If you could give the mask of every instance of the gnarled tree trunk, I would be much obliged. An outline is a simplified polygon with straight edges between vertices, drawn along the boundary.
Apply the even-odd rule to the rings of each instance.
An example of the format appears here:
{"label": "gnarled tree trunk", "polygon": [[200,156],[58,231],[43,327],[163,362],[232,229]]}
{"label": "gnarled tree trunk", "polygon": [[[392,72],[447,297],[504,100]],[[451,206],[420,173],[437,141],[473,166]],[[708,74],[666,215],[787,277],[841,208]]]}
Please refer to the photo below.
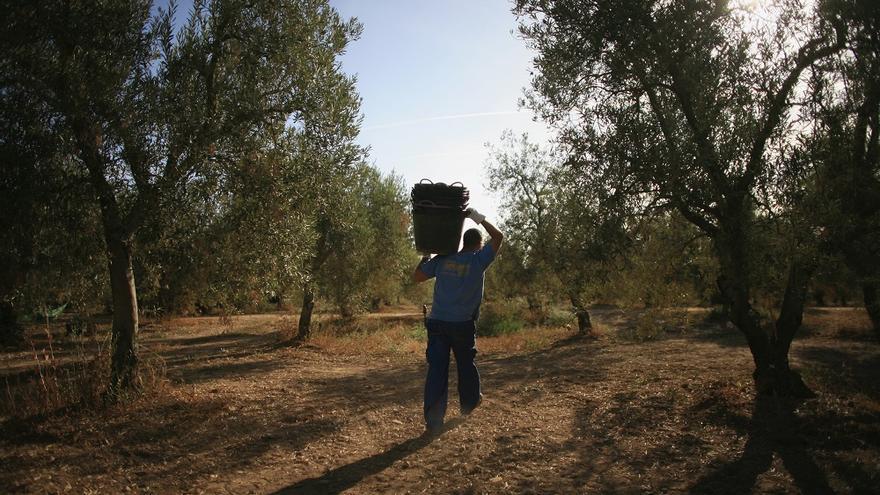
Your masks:
{"label": "gnarled tree trunk", "polygon": [[303,300],[298,327],[297,341],[304,341],[309,337],[311,320],[314,307],[314,290],[312,284],[308,283],[304,288],[303,295]]}
{"label": "gnarled tree trunk", "polygon": [[795,261],[791,265],[780,314],[774,326],[765,325],[750,303],[751,287],[744,267],[746,262],[744,241],[731,241],[721,255],[721,274],[717,282],[723,298],[729,308],[728,318],[745,336],[755,364],[753,375],[756,390],[761,394],[775,394],[787,396],[807,396],[812,395],[798,374],[789,367],[790,347],[795,334],[801,326],[809,272],[805,267]]}
{"label": "gnarled tree trunk", "polygon": [[799,374],[790,368],[789,361],[790,347],[796,333],[802,326],[803,312],[807,294],[807,286],[810,275],[810,270],[797,261],[793,261],[789,269],[789,274],[780,312],[775,325],[775,334],[770,336],[770,345],[773,353],[771,364],[775,380],[774,384],[775,392],[782,396],[808,397],[814,395],[804,383]]}
{"label": "gnarled tree trunk", "polygon": [[592,332],[592,328],[591,319],[588,311],[580,299],[576,294],[570,293],[569,298],[578,321],[578,329],[580,334],[585,335],[590,335]]}

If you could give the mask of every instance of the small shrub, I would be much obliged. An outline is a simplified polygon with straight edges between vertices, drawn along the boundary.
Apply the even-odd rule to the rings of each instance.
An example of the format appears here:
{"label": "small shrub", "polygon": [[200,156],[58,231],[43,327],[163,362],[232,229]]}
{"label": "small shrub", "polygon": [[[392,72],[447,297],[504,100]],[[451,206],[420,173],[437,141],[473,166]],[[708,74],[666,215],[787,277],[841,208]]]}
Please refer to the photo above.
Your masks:
{"label": "small shrub", "polygon": [[65,323],[65,336],[68,337],[94,336],[97,332],[97,327],[94,321],[89,316],[78,314],[73,316],[70,320]]}
{"label": "small shrub", "polygon": [[554,327],[562,327],[574,323],[576,324],[574,315],[571,310],[557,309],[551,309],[548,313],[543,323],[545,326]]}
{"label": "small shrub", "polygon": [[223,309],[219,316],[219,323],[221,327],[221,334],[225,334],[229,333],[233,330],[234,322],[231,314]]}
{"label": "small shrub", "polygon": [[664,329],[663,323],[660,319],[661,316],[657,310],[648,310],[639,315],[632,330],[631,339],[638,341],[649,341],[657,339],[663,333]]}
{"label": "small shrub", "polygon": [[298,322],[291,317],[285,316],[280,319],[278,330],[279,334],[279,340],[282,342],[289,342],[294,340],[298,334]]}
{"label": "small shrub", "polygon": [[632,328],[624,333],[624,337],[630,340],[641,342],[655,340],[660,337],[665,333],[683,333],[689,328],[690,322],[686,311],[678,311],[674,309],[665,308],[651,308],[644,311],[638,315]]}
{"label": "small shrub", "polygon": [[414,340],[421,341],[427,341],[427,330],[423,322],[415,324],[410,328],[409,337]]}
{"label": "small shrub", "polygon": [[477,323],[477,336],[497,336],[504,335],[516,332],[522,329],[525,325],[525,320],[520,309],[511,301],[500,301],[487,304],[482,308],[480,317]]}
{"label": "small shrub", "polygon": [[515,311],[516,314],[520,315],[524,322],[534,326],[545,325],[550,315],[550,310],[547,305],[543,304],[528,308],[524,311]]}

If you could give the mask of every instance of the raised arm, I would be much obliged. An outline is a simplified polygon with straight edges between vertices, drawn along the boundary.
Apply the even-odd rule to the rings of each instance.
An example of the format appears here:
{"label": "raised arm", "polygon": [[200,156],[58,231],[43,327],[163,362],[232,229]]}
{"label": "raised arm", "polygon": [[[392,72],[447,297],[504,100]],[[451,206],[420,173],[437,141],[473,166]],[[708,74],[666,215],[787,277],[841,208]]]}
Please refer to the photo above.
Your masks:
{"label": "raised arm", "polygon": [[423,256],[415,268],[413,272],[412,277],[413,281],[418,283],[423,282],[429,279],[428,275],[427,275],[420,269],[422,265],[430,259],[430,256],[425,255],[427,256]]}
{"label": "raised arm", "polygon": [[486,220],[485,216],[481,214],[471,207],[466,211],[467,215],[467,218],[469,218],[479,225],[482,225],[490,235],[494,253],[497,254],[503,242],[503,235],[496,227]]}
{"label": "raised arm", "polygon": [[493,249],[494,253],[497,254],[502,245],[503,239],[503,234],[493,225],[484,218],[480,224],[485,228],[487,232],[490,236]]}

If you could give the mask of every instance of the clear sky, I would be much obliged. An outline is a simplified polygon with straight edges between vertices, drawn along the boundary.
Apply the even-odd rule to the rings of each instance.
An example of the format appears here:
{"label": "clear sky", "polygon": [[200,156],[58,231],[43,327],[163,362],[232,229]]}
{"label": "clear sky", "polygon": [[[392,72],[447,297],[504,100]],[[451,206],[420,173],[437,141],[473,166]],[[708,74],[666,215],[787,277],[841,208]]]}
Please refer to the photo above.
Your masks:
{"label": "clear sky", "polygon": [[351,44],[342,59],[343,70],[356,76],[364,120],[359,143],[370,147],[370,161],[382,171],[394,171],[403,176],[408,189],[422,178],[445,182],[461,181],[471,190],[471,206],[497,220],[497,200],[486,192],[485,163],[488,156],[485,143],[497,143],[503,130],[511,129],[518,133],[527,132],[540,143],[551,135],[544,125],[533,121],[531,112],[518,109],[518,101],[529,84],[532,55],[516,32],[516,18],[511,12],[512,2],[504,0],[331,0],[331,4],[345,17],[356,17],[364,26],[363,37]]}

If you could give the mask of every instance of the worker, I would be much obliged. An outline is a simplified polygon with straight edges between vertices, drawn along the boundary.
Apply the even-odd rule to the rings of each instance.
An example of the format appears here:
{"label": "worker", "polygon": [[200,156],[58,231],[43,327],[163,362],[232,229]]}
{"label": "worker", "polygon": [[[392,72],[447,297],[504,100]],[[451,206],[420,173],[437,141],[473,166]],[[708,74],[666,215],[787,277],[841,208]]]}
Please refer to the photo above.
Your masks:
{"label": "worker", "polygon": [[447,406],[449,357],[451,350],[454,354],[457,366],[460,411],[462,415],[470,414],[482,401],[480,377],[474,361],[476,354],[476,323],[483,294],[485,271],[495,258],[502,244],[503,234],[474,209],[470,208],[465,211],[468,218],[485,228],[491,239],[484,246],[481,231],[473,227],[464,233],[461,251],[454,254],[423,257],[413,273],[414,282],[422,282],[435,277],[433,301],[430,313],[425,320],[428,337],[426,355],[428,366],[424,392],[424,415],[427,434],[439,434],[442,430]]}

